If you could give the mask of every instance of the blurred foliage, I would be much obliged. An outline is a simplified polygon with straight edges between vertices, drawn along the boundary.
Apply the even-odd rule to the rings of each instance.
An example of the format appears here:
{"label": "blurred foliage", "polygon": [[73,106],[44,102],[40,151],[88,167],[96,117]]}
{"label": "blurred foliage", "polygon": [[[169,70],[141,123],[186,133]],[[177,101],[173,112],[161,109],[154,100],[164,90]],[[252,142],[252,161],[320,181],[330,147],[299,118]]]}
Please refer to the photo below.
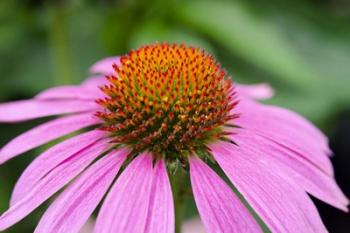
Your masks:
{"label": "blurred foliage", "polygon": [[[104,57],[124,53],[143,44],[159,41],[184,43],[199,46],[214,54],[237,82],[245,83],[268,82],[276,89],[277,96],[268,102],[291,108],[304,115],[326,130],[331,130],[334,115],[350,106],[350,3],[346,0],[306,0],[284,1],[273,0],[259,1],[250,0],[224,1],[148,0],[122,0],[118,1],[106,0],[95,1],[89,0],[53,1],[26,0],[1,0],[0,5],[0,102],[23,98],[29,98],[39,91],[54,85],[78,83],[88,76],[88,69],[91,64]],[[10,191],[21,171],[35,153],[34,151],[2,167],[0,171],[0,212],[6,208]],[[31,122],[18,126],[10,126],[0,125],[1,145],[17,134],[32,126]],[[14,232],[30,232],[35,224],[26,222],[14,228]]]}
{"label": "blurred foliage", "polygon": [[89,1],[85,0],[63,1],[17,1],[3,0],[0,4],[0,68],[2,73],[0,98],[3,100],[25,96],[30,96],[42,89],[59,84],[78,83],[88,75],[87,71],[89,66],[102,57],[123,53],[142,44],[160,41],[176,42],[197,45],[213,53],[229,71],[235,80],[246,83],[261,82],[269,82],[277,91],[277,96],[271,102],[289,107],[320,123],[326,120],[330,113],[350,103],[349,87],[350,81],[350,53],[349,4],[345,1],[315,1],[299,0],[291,2],[285,1],[193,1],[177,0],[163,1],[159,0],[143,1],[139,0],[125,1]]}

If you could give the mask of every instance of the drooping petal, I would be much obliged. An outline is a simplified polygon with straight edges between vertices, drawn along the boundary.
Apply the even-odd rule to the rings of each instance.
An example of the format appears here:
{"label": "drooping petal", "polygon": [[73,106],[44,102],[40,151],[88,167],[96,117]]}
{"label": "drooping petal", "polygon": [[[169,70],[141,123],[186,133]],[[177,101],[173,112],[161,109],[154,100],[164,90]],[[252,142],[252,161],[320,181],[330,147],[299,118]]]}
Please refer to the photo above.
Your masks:
{"label": "drooping petal", "polygon": [[91,73],[112,74],[114,73],[114,70],[112,66],[114,64],[120,65],[120,57],[107,57],[97,62],[93,65],[91,66],[90,71]]}
{"label": "drooping petal", "polygon": [[333,176],[333,168],[327,155],[327,150],[329,154],[326,137],[313,126],[304,119],[296,114],[284,109],[278,109],[277,107],[267,106],[251,102],[243,99],[237,107],[237,111],[240,113],[240,117],[234,120],[236,124],[244,128],[250,129],[264,137],[268,138],[281,146],[293,151],[295,156],[303,157],[327,174]]}
{"label": "drooping petal", "polygon": [[7,103],[0,103],[0,122],[16,122],[30,120],[43,117],[72,113],[84,112],[89,111],[94,111],[100,107],[96,103],[92,101],[74,100],[60,100],[50,101],[38,100],[32,99],[34,100],[27,100],[15,101]]}
{"label": "drooping petal", "polygon": [[91,88],[87,88],[83,86],[57,86],[59,87],[54,87],[46,90],[42,92],[35,96],[36,99],[45,100],[75,99],[90,100],[94,101],[96,99],[100,98],[104,96],[101,90],[100,90],[97,85],[95,89]]}
{"label": "drooping petal", "polygon": [[151,195],[149,205],[148,220],[147,218],[146,229],[142,233],[153,233],[157,232],[168,233],[173,233],[175,229],[174,216],[174,208],[172,192],[166,168],[163,160],[159,160],[155,166],[153,178]]}
{"label": "drooping petal", "polygon": [[102,141],[92,145],[61,163],[53,169],[44,177],[35,184],[30,190],[25,193],[21,199],[16,202],[4,213],[0,217],[0,231],[6,229],[21,220],[68,183],[79,174],[93,161],[106,149],[106,141]]}
{"label": "drooping petal", "polygon": [[191,181],[194,197],[202,220],[207,229],[208,233],[227,232],[233,233],[246,232],[263,232],[256,221],[239,199],[222,179],[203,162],[199,158],[191,157],[190,160],[190,171]]}
{"label": "drooping petal", "polygon": [[255,102],[251,100],[245,98],[241,100],[239,105],[237,106],[239,111],[248,113],[252,111],[256,110],[257,118],[262,119],[270,118],[281,122],[281,124],[290,123],[286,125],[288,125],[302,129],[304,133],[314,138],[323,142],[327,142],[328,140],[326,136],[316,127],[308,120],[298,114],[287,109],[276,106],[271,105],[267,105]]}
{"label": "drooping petal", "polygon": [[240,146],[252,151],[254,153],[261,155],[267,161],[273,160],[273,161],[278,163],[281,168],[288,173],[290,178],[294,179],[296,183],[300,185],[306,191],[323,201],[347,212],[347,206],[350,202],[341,191],[333,178],[327,175],[308,162],[301,157],[295,157],[291,151],[285,148],[279,146],[272,141],[269,140],[245,129],[242,129],[236,134],[232,136],[232,140],[236,142]]}
{"label": "drooping petal", "polygon": [[75,115],[59,118],[51,121],[38,126],[18,136],[3,147],[0,151],[0,164],[1,164],[25,152],[68,134],[83,128],[93,125],[97,124],[101,121],[94,117],[92,113],[85,113],[81,114]]}
{"label": "drooping petal", "polygon": [[137,156],[134,160],[125,170],[118,179],[107,196],[101,209],[97,219],[94,231],[96,233],[122,233],[126,232],[131,233],[137,233],[144,232],[147,220],[147,214],[148,214],[153,172],[151,155],[146,154],[142,154]]}
{"label": "drooping petal", "polygon": [[81,229],[101,200],[109,187],[112,183],[126,157],[128,152],[124,149],[120,149],[109,153],[90,167],[71,185],[61,194],[49,208],[41,219],[35,230],[35,233],[77,233]]}
{"label": "drooping petal", "polygon": [[313,203],[304,191],[288,177],[288,174],[283,171],[278,165],[272,161],[266,161],[263,156],[253,153],[242,146],[235,146],[229,143],[220,142],[210,146],[210,147],[217,162],[224,171],[231,181],[269,228],[273,232],[287,232],[291,233],[298,232],[314,232],[316,233],[327,232]]}
{"label": "drooping petal", "polygon": [[101,139],[105,134],[104,132],[96,130],[97,131],[91,131],[74,137],[64,141],[52,147],[43,153],[34,160],[25,170],[17,182],[13,191],[10,204],[13,205],[21,199],[34,187],[37,182],[44,177],[51,171],[58,166],[66,161],[71,157],[85,150],[94,143]]}
{"label": "drooping petal", "polygon": [[271,98],[274,94],[274,91],[270,85],[265,83],[261,83],[263,84],[250,85],[238,84],[236,86],[236,90],[237,90],[239,95],[241,96],[241,95],[254,99],[258,99],[262,100]]}

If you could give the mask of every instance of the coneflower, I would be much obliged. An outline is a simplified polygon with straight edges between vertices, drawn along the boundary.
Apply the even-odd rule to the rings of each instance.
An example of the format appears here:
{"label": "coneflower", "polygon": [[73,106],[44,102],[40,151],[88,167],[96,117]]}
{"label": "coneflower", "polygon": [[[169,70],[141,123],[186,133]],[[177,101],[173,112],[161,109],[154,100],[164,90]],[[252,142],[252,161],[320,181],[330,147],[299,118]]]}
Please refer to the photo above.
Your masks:
{"label": "coneflower", "polygon": [[[308,194],[347,212],[348,201],[335,182],[329,157],[331,153],[327,138],[308,121],[295,113],[282,108],[261,104],[253,100],[270,97],[272,92],[267,85],[257,86],[243,86],[235,84],[213,57],[200,49],[182,45],[158,43],[142,47],[121,57],[108,58],[95,64],[91,69],[94,74],[106,75],[92,77],[80,85],[54,87],[39,94],[30,100],[18,101],[0,104],[0,122],[16,122],[57,115],[61,116],[24,133],[5,145],[0,152],[0,164],[25,152],[73,132],[81,132],[49,149],[35,159],[24,172],[15,186],[9,208],[0,218],[0,230],[5,230],[25,217],[63,187],[68,186],[49,207],[36,228],[35,233],[77,233],[107,194],[99,211],[94,232],[99,233],[173,233],[175,229],[175,211],[173,196],[178,204],[186,188],[186,178],[190,180],[193,195],[201,218],[209,233],[254,232],[263,232],[252,211],[259,217],[272,232],[327,232],[317,211]],[[220,167],[230,181],[226,181],[212,169]],[[246,203],[242,203],[231,185],[242,195]]]}

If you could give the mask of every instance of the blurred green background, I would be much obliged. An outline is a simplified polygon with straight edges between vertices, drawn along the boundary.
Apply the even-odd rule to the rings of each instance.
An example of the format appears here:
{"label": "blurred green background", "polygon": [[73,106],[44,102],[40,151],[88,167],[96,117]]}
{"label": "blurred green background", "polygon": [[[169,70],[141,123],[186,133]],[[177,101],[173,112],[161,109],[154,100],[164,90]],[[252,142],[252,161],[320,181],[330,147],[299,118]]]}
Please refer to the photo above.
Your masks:
{"label": "blurred green background", "polygon": [[[276,91],[276,96],[269,103],[281,105],[297,111],[311,120],[330,136],[332,145],[336,155],[334,162],[338,181],[349,197],[350,117],[350,0],[302,0],[286,1],[270,0],[262,1],[250,0],[230,1],[142,0],[97,1],[87,0],[57,1],[23,0],[0,0],[0,102],[31,97],[39,91],[54,85],[77,84],[87,77],[89,66],[103,57],[126,53],[130,49],[146,43],[159,42],[177,42],[199,46],[214,54],[237,82],[246,83],[266,82],[271,84]],[[8,163],[0,168],[0,212],[4,211],[7,207],[12,187],[23,169],[42,148]],[[317,202],[323,218],[331,232],[350,232],[350,227],[346,222],[346,215]],[[41,120],[33,122],[14,125],[0,124],[0,147],[16,135],[37,124]],[[44,208],[40,208],[36,213],[6,232],[32,232],[34,227]]]}

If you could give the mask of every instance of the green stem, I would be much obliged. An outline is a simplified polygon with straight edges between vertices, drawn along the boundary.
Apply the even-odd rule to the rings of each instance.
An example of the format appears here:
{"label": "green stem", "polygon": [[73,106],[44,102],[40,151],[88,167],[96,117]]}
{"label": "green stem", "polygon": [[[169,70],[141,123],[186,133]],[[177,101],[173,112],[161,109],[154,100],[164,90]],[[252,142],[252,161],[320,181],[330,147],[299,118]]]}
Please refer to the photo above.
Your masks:
{"label": "green stem", "polygon": [[170,176],[173,190],[175,206],[175,233],[181,233],[182,221],[184,217],[185,202],[186,186],[187,188],[186,181],[186,177],[185,173],[181,170],[176,172],[176,174]]}
{"label": "green stem", "polygon": [[182,201],[180,201],[175,203],[175,233],[181,233],[182,224],[184,209],[184,202]]}

